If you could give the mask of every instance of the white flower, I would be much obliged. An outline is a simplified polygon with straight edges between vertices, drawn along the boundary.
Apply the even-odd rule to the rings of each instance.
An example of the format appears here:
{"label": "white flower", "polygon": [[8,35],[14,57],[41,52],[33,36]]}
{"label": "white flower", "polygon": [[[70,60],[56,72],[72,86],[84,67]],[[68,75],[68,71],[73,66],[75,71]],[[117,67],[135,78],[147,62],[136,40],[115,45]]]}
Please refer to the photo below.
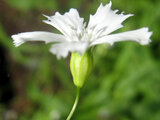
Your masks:
{"label": "white flower", "polygon": [[90,15],[89,21],[87,27],[86,24],[83,18],[80,17],[78,12],[77,10],[72,8],[67,12],[63,15],[62,15],[58,12],[57,12],[52,16],[48,16],[44,15],[44,16],[49,19],[47,20],[42,21],[50,25],[51,25],[60,31],[63,34],[59,34],[53,33],[40,31],[30,32],[20,33],[12,36],[15,46],[18,46],[25,42],[30,41],[45,41],[45,43],[54,43],[51,48],[50,50],[53,54],[57,55],[58,58],[63,57],[67,57],[68,53],[71,52],[78,52],[82,54],[83,53],[89,48],[95,45],[101,44],[104,43],[108,43],[112,45],[114,42],[121,41],[126,41],[128,40],[138,42],[143,45],[149,44],[150,40],[151,42],[150,37],[153,33],[148,31],[148,28],[143,28],[136,30],[115,34],[111,34],[112,32],[117,30],[118,29],[123,27],[122,22],[132,15],[133,14],[124,15],[123,13],[119,14],[118,15],[118,10],[112,10],[111,7],[112,3],[110,1],[110,3],[104,6],[101,4],[94,15]]}

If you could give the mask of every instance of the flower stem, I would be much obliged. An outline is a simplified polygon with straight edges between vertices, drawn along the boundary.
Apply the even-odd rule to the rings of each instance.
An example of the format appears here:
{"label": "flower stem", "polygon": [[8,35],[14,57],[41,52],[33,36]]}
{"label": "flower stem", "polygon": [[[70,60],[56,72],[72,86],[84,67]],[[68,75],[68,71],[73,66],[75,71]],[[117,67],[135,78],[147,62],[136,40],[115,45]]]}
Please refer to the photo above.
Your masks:
{"label": "flower stem", "polygon": [[66,120],[70,120],[74,113],[78,103],[80,94],[80,88],[78,86],[77,89],[76,98],[73,106],[72,109],[69,114]]}

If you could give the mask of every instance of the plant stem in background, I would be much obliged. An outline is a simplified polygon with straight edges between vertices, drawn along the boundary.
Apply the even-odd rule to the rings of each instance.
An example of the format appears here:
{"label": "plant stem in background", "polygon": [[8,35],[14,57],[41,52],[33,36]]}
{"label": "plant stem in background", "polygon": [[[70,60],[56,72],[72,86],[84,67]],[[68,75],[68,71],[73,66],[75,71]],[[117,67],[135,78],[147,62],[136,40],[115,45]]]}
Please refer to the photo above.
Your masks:
{"label": "plant stem in background", "polygon": [[80,88],[78,86],[77,89],[76,98],[73,106],[72,109],[69,114],[66,120],[70,120],[74,113],[78,103],[80,94]]}

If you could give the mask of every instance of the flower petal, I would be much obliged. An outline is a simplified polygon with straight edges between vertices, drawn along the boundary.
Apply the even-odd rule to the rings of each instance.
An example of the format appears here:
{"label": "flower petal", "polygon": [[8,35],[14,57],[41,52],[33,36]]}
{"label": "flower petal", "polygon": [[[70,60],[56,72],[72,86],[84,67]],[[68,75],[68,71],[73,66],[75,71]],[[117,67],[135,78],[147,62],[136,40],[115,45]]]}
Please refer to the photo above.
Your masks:
{"label": "flower petal", "polygon": [[17,47],[24,43],[24,42],[31,41],[44,41],[45,43],[56,42],[65,41],[64,37],[63,35],[47,32],[39,31],[35,31],[33,32],[27,32],[16,34],[11,36],[14,41],[13,41],[15,46]]}
{"label": "flower petal", "polygon": [[133,15],[132,14],[124,15],[123,13],[119,14],[117,14],[118,10],[112,10],[111,7],[112,3],[110,0],[110,3],[104,6],[102,5],[104,4],[100,4],[99,9],[98,7],[97,11],[94,15],[90,15],[90,19],[88,25],[88,30],[90,30],[93,35],[99,34],[98,35],[98,37],[100,37],[108,34],[124,26],[121,23],[129,17]]}
{"label": "flower petal", "polygon": [[64,34],[68,41],[69,41],[73,40],[71,39],[74,34],[77,34],[74,32],[81,33],[82,33],[83,27],[84,29],[84,25],[83,23],[84,19],[82,18],[80,18],[78,11],[75,9],[72,8],[68,11],[70,12],[67,12],[63,15],[62,15],[58,12],[56,12],[54,16],[49,16],[51,17],[44,15],[44,16],[48,18],[48,20],[44,20],[44,22],[53,26],[57,29],[62,33]]}
{"label": "flower petal", "polygon": [[78,53],[83,54],[86,50],[88,47],[88,42],[63,42],[61,43],[53,44],[50,50],[50,52],[56,55],[57,55],[57,57],[58,59],[62,57],[65,57],[63,58],[67,57],[69,52],[80,52]]}
{"label": "flower petal", "polygon": [[128,41],[126,40],[138,42],[142,45],[150,44],[148,43],[151,42],[150,38],[152,34],[152,32],[150,32],[149,33],[148,28],[142,28],[140,29],[131,31],[119,33],[117,34],[112,34],[101,38],[96,40],[97,41],[92,42],[91,46],[98,44],[106,43],[110,43],[111,45],[115,42],[124,41]]}

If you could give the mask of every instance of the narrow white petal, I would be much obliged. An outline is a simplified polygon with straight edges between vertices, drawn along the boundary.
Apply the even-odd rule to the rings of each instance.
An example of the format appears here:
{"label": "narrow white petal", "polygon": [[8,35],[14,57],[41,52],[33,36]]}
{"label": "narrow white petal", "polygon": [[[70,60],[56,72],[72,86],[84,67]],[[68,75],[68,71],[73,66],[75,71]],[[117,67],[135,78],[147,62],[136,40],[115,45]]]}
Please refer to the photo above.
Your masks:
{"label": "narrow white petal", "polygon": [[[78,11],[75,9],[72,8],[68,11],[70,12],[67,12],[63,15],[62,15],[58,12],[54,13],[56,14],[52,16],[49,16],[43,15],[48,18],[48,20],[44,20],[44,22],[53,26],[66,36],[66,37],[71,38],[72,38],[74,34],[79,33],[81,33],[84,27],[83,21],[85,20],[82,18],[80,18]],[[71,41],[71,39],[69,40],[68,38],[68,41]]]}
{"label": "narrow white petal", "polygon": [[111,46],[114,42],[125,41],[134,41],[139,43],[143,45],[149,44],[149,42],[151,42],[150,38],[152,34],[152,32],[150,32],[149,33],[148,28],[142,28],[140,29],[131,31],[119,33],[118,34],[114,34],[108,35],[99,39],[96,39],[98,40],[92,42],[91,46],[98,44],[107,43],[111,44]]}
{"label": "narrow white petal", "polygon": [[88,43],[86,42],[63,42],[61,43],[53,44],[50,50],[50,52],[56,55],[57,55],[57,57],[58,59],[62,57],[65,57],[63,58],[67,57],[69,52],[79,52],[81,54],[85,52],[88,47]]}
{"label": "narrow white petal", "polygon": [[14,41],[13,42],[16,47],[17,47],[24,43],[24,42],[31,41],[44,41],[46,43],[54,42],[58,42],[65,41],[64,37],[63,35],[47,32],[39,31],[36,31],[32,32],[27,32],[16,34],[11,36]]}
{"label": "narrow white petal", "polygon": [[132,16],[132,14],[124,15],[123,13],[119,14],[117,14],[118,10],[112,10],[111,8],[112,4],[111,0],[110,3],[104,6],[102,5],[104,4],[100,4],[100,5],[95,14],[94,15],[90,15],[90,21],[89,19],[88,29],[93,32],[92,33],[93,35],[98,34],[99,37],[106,35],[107,35],[112,32],[122,27],[123,27],[122,22],[128,18],[128,17]]}

